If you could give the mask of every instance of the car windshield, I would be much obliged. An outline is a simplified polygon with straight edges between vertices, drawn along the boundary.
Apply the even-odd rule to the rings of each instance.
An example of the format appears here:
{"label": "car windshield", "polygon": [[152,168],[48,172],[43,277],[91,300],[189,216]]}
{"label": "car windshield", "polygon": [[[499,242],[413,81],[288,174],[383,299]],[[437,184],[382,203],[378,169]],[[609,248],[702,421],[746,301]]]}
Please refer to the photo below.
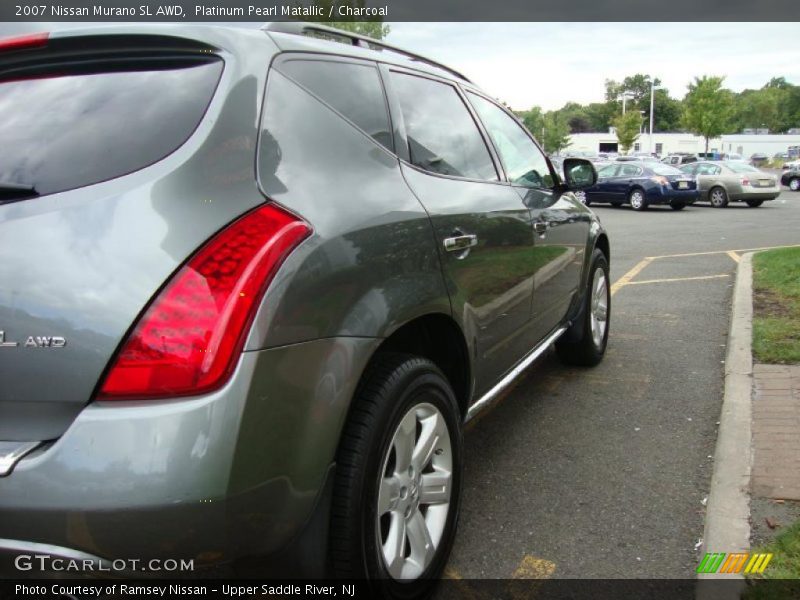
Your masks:
{"label": "car windshield", "polygon": [[664,176],[673,175],[681,175],[682,173],[679,169],[665,164],[656,164],[649,168],[656,174]]}
{"label": "car windshield", "polygon": [[758,172],[758,169],[748,164],[742,163],[730,162],[732,163],[726,163],[727,168],[734,172],[739,173]]}

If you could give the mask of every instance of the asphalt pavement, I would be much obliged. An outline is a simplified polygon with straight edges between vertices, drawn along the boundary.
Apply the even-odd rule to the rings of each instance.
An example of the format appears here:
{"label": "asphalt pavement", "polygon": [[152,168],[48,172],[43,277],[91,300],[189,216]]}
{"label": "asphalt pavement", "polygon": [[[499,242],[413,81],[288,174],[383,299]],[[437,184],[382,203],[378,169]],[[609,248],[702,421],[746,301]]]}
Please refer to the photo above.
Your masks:
{"label": "asphalt pavement", "polygon": [[660,206],[638,214],[627,207],[592,206],[611,235],[612,330],[605,360],[593,370],[562,367],[552,353],[531,369],[510,394],[468,426],[462,510],[458,534],[447,575],[454,578],[693,578],[699,557],[695,547],[703,534],[704,504],[709,488],[723,389],[723,371],[735,269],[742,250],[800,244],[800,193],[787,192],[757,209],[733,204],[721,210],[702,203],[679,212]]}

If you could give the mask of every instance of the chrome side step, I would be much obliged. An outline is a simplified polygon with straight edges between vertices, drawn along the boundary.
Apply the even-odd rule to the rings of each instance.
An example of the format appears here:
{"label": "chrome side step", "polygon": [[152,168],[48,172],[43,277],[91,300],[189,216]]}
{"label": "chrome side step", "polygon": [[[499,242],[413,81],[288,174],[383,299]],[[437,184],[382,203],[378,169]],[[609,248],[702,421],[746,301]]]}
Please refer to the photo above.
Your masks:
{"label": "chrome side step", "polygon": [[569,323],[560,327],[554,331],[531,351],[494,386],[473,404],[469,408],[465,419],[465,423],[469,421],[489,405],[524,371],[535,361],[545,353],[568,328]]}

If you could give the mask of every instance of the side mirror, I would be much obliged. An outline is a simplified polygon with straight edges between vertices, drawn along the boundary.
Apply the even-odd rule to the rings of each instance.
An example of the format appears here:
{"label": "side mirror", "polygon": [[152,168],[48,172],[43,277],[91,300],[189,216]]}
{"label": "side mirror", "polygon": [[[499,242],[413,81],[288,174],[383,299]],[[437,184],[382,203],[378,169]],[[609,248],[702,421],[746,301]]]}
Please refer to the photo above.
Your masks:
{"label": "side mirror", "polygon": [[568,158],[564,160],[563,169],[566,187],[573,191],[585,189],[594,185],[597,181],[598,176],[593,164],[589,161],[585,159],[575,158]]}

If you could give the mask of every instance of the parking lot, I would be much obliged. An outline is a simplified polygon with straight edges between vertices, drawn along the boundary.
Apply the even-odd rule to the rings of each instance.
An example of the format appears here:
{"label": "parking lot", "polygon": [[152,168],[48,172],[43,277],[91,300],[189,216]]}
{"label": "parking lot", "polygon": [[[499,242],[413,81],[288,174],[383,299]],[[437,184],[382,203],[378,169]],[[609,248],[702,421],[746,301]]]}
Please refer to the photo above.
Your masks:
{"label": "parking lot", "polygon": [[447,574],[453,578],[670,578],[693,577],[698,558],[695,546],[703,534],[704,500],[708,492],[723,388],[723,373],[732,286],[740,254],[752,249],[800,244],[800,194],[784,191],[779,198],[755,209],[734,204],[725,209],[713,209],[703,202],[678,213],[665,206],[638,213],[629,208],[593,207],[609,231],[612,242],[612,326],[606,360],[593,370],[565,368],[551,355],[532,368],[516,388],[467,429],[463,504],[458,536]]}

